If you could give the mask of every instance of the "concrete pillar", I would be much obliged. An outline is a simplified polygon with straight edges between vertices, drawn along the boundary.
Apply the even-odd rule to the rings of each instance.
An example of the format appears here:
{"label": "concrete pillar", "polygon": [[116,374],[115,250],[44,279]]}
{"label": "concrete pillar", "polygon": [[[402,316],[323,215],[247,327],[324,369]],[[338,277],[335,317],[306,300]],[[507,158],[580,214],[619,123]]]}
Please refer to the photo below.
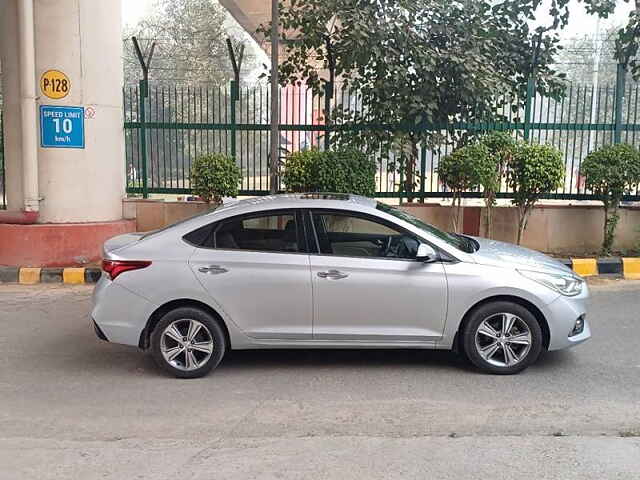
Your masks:
{"label": "concrete pillar", "polygon": [[[27,266],[64,266],[81,265],[100,260],[102,242],[115,235],[135,230],[135,221],[122,219],[122,199],[125,194],[124,141],[122,101],[123,74],[121,32],[121,0],[0,0],[0,58],[3,76],[4,122],[7,205],[9,211],[0,211],[0,265]],[[40,108],[44,105],[58,107],[81,107],[85,109],[84,132],[84,148],[46,148],[41,146]],[[71,83],[65,98],[50,98],[41,91],[40,82],[42,74],[50,70],[62,71]]]}
{"label": "concrete pillar", "polygon": [[[122,200],[125,188],[122,95],[123,74],[121,36],[121,0],[33,0],[33,15],[35,58],[35,79],[21,79],[26,69],[20,68],[21,54],[17,25],[19,0],[2,0],[1,6],[4,11],[0,36],[4,80],[5,118],[5,149],[7,161],[8,209],[25,209],[26,205],[23,182],[26,155],[19,143],[23,124],[38,134],[33,139],[37,144],[37,158],[38,194],[41,198],[39,223],[100,222],[122,219]],[[95,116],[85,119],[85,149],[41,148],[39,121],[29,121],[19,104],[20,91],[30,80],[36,83],[37,105],[78,106],[93,109]],[[41,74],[51,69],[65,72],[71,83],[69,94],[63,99],[52,99],[43,95],[39,86]]]}

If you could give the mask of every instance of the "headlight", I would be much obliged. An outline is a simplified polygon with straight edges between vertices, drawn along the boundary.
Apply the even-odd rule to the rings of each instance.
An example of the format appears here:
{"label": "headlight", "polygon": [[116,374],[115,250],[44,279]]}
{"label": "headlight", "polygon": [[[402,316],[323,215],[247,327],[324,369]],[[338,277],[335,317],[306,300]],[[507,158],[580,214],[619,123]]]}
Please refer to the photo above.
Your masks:
{"label": "headlight", "polygon": [[582,290],[584,282],[581,278],[568,274],[555,274],[526,270],[518,270],[519,273],[525,277],[550,288],[566,296],[574,296],[580,294]]}

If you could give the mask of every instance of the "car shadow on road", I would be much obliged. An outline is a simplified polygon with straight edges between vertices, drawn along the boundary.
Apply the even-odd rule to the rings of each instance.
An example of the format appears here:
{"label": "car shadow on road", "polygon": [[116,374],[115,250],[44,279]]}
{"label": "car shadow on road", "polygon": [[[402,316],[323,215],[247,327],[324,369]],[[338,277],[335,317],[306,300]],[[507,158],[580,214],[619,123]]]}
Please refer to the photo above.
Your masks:
{"label": "car shadow on road", "polygon": [[[401,370],[427,369],[433,373],[464,372],[482,374],[479,370],[472,366],[462,355],[444,350],[409,349],[264,349],[228,351],[219,367],[220,373],[233,374],[240,372],[250,373],[302,369],[309,370],[330,368],[347,370],[358,369],[374,370],[391,368]],[[81,342],[73,349],[68,349],[68,345],[51,345],[46,350],[56,351],[67,350],[67,355],[48,357],[46,363],[48,368],[69,370],[78,369],[85,373],[114,373],[118,371],[135,372],[139,374],[165,376],[163,372],[155,365],[150,355],[142,352],[136,348],[95,341]],[[552,371],[576,363],[570,351],[546,352],[530,369]]]}
{"label": "car shadow on road", "polygon": [[225,370],[248,369],[318,368],[330,367],[335,368],[381,368],[398,367],[407,368],[472,369],[461,356],[449,351],[410,349],[318,349],[303,350],[293,349],[287,350],[276,349],[272,350],[249,350],[229,352],[221,365]]}

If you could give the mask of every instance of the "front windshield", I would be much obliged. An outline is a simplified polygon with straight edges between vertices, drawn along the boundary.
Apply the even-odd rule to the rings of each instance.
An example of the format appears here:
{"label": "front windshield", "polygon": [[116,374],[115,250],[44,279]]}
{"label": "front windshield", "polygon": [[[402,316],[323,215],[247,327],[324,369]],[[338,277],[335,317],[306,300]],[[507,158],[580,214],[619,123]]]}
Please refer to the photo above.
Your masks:
{"label": "front windshield", "polygon": [[473,246],[467,238],[463,236],[445,232],[400,209],[388,205],[377,201],[376,209],[391,215],[401,220],[405,221],[438,238],[444,241],[448,244],[462,251],[469,253],[473,252],[475,250]]}

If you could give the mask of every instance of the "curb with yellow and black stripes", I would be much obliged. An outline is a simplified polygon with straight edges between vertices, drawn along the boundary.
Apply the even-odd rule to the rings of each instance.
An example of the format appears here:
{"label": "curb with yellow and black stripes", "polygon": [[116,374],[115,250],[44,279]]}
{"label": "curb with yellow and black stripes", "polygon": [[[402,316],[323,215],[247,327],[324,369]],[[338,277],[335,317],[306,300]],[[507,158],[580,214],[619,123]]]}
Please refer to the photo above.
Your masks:
{"label": "curb with yellow and black stripes", "polygon": [[29,267],[4,267],[0,266],[0,283],[16,283],[28,285],[32,284],[47,283],[84,284],[89,284],[96,283],[99,279],[101,275],[101,269],[96,267],[49,268]]}
{"label": "curb with yellow and black stripes", "polygon": [[601,275],[614,276],[621,276],[627,279],[640,279],[640,258],[610,257],[605,258],[578,258],[562,259],[561,261],[575,272],[584,277],[588,277]]}
{"label": "curb with yellow and black stripes", "polygon": [[[100,268],[91,267],[52,268],[18,267],[0,267],[0,283],[38,284],[43,283],[88,284],[97,283],[102,273]],[[610,257],[612,258],[572,258],[559,260],[578,274],[584,277],[589,277],[602,275],[609,276],[619,276],[629,279],[640,279],[640,258]]]}

